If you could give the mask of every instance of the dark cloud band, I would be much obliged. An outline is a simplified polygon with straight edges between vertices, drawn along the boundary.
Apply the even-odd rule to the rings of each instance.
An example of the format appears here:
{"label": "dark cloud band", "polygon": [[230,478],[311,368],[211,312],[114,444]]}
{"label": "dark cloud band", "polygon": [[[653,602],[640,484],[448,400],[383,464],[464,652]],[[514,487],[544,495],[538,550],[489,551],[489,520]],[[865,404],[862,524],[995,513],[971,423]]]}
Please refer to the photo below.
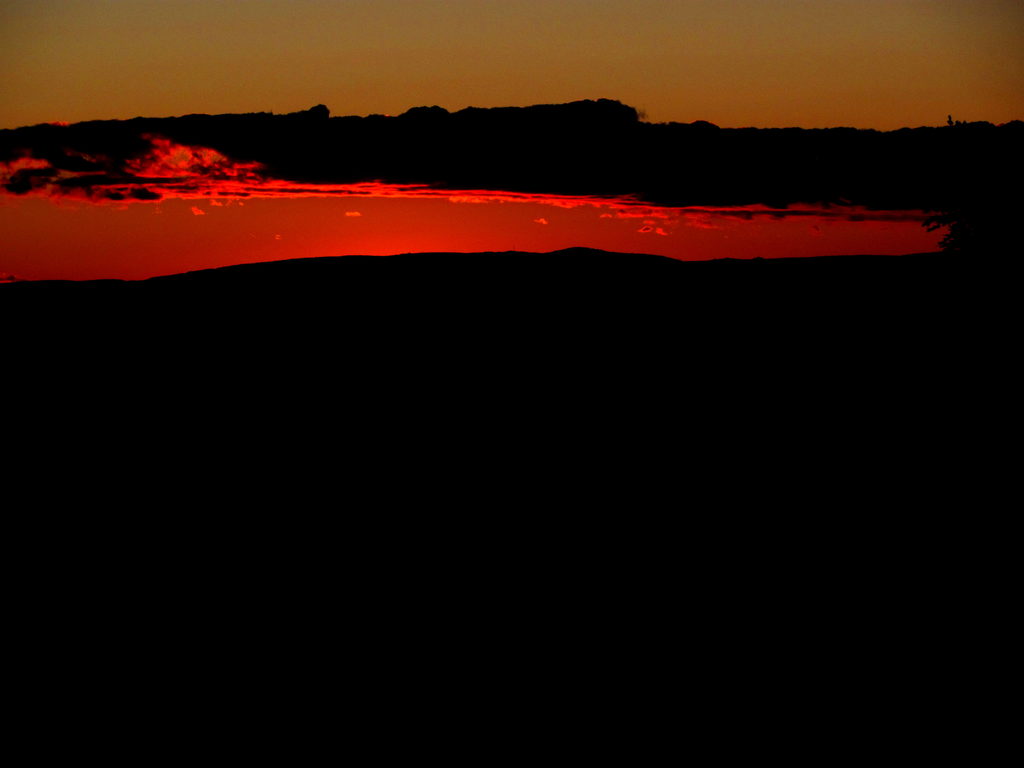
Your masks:
{"label": "dark cloud band", "polygon": [[600,100],[521,108],[467,109],[452,113],[438,107],[417,107],[399,116],[331,117],[325,106],[293,114],[198,115],[38,126],[0,131],[0,183],[9,194],[73,195],[97,201],[150,201],[172,196],[283,194],[351,194],[352,185],[379,184],[393,189],[496,192],[631,201],[659,206],[761,206],[778,210],[800,204],[831,204],[883,210],[937,210],[991,185],[993,171],[1019,177],[1024,123],[973,123],[885,132],[849,129],[721,129],[707,122],[656,124],[642,122],[635,109],[614,101]]}

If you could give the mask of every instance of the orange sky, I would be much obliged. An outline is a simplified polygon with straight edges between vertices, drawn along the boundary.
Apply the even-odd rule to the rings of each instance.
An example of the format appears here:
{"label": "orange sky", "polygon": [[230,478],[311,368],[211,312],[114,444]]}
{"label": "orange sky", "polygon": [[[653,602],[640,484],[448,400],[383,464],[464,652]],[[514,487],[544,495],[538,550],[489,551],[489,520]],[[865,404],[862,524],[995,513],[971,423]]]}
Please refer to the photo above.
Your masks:
{"label": "orange sky", "polygon": [[946,116],[999,123],[1024,117],[1024,2],[1020,0],[5,0],[0,6],[0,128],[50,121],[252,111],[289,112],[324,102],[336,114],[399,113],[412,106],[435,104],[454,110],[467,106],[527,105],[603,97],[617,99],[643,110],[651,121],[709,120],[723,126],[848,126],[885,129],[945,123]]}

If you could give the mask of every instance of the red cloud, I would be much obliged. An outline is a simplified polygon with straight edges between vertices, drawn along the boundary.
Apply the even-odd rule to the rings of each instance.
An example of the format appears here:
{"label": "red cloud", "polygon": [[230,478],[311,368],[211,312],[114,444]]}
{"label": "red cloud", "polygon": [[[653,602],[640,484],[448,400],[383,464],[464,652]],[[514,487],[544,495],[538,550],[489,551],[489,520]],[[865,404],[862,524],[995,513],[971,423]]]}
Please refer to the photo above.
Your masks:
{"label": "red cloud", "polygon": [[[343,184],[313,184],[270,178],[260,163],[235,161],[208,147],[183,145],[150,133],[142,137],[149,143],[146,152],[118,163],[108,158],[69,152],[61,169],[47,160],[27,154],[0,165],[0,186],[9,193],[81,198],[95,203],[120,202],[149,202],[167,198],[196,199],[222,199],[294,197],[355,197],[444,198],[453,203],[532,203],[572,209],[589,206],[601,210],[600,217],[644,219],[640,232],[667,235],[669,225],[682,224],[702,228],[715,228],[718,217],[784,217],[795,216],[882,221],[887,220],[924,220],[925,214],[914,211],[875,211],[849,206],[795,205],[779,209],[760,205],[721,207],[660,207],[641,202],[634,197],[612,197],[476,190],[442,189],[425,185],[370,182]],[[346,217],[362,216],[359,211],[346,211]],[[538,216],[536,223],[547,223],[546,219]],[[205,212],[193,207],[197,216]]]}
{"label": "red cloud", "polygon": [[177,144],[159,136],[145,135],[143,137],[152,144],[151,152],[125,163],[126,170],[140,177],[152,180],[166,180],[179,181],[188,179],[231,180],[257,181],[261,178],[259,173],[263,166],[258,163],[244,163],[230,160],[222,154],[210,148]]}

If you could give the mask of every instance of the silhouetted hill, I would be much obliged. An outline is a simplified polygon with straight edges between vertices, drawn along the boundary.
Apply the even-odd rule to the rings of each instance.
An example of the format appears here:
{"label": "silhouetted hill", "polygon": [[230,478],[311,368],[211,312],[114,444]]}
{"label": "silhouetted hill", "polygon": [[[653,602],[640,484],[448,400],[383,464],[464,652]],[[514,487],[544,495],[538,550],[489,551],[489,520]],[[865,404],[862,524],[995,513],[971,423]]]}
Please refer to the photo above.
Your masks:
{"label": "silhouetted hill", "polygon": [[59,290],[174,291],[296,288],[309,291],[338,290],[354,284],[361,289],[376,284],[391,287],[407,282],[423,290],[457,290],[476,284],[488,284],[493,290],[567,288],[576,285],[642,285],[647,289],[676,291],[688,285],[736,287],[754,282],[766,288],[802,284],[805,280],[834,279],[858,285],[927,278],[970,264],[970,260],[932,252],[897,256],[855,255],[788,258],[719,259],[703,261],[683,261],[653,254],[612,252],[580,247],[544,253],[514,251],[470,253],[448,252],[405,253],[388,256],[348,255],[241,264],[136,280],[105,279],[80,281],[62,280],[12,281],[13,290],[38,291]]}
{"label": "silhouetted hill", "polygon": [[[238,507],[235,492],[194,495],[181,505],[205,516],[207,500],[245,516],[267,502],[276,517],[307,506],[333,518],[394,524],[385,506],[406,505],[425,526],[435,518],[423,505],[457,496],[472,501],[475,516],[507,503],[546,519],[549,504],[572,510],[578,482],[617,519],[640,509],[680,524],[680,540],[704,546],[692,533],[711,523],[735,535],[737,508],[768,528],[795,498],[813,512],[804,535],[818,537],[818,517],[842,514],[842,536],[867,511],[886,518],[892,505],[929,514],[911,494],[891,495],[892,478],[934,489],[977,441],[959,438],[989,397],[992,361],[1011,357],[1006,328],[990,318],[1001,276],[974,262],[939,254],[683,263],[656,256],[571,249],[553,253],[411,254],[313,259],[236,266],[134,282],[31,282],[0,285],[0,318],[6,331],[7,411],[36,421],[35,449],[12,440],[12,448],[49,472],[51,451],[71,433],[94,455],[112,438],[156,479],[138,503],[145,513],[184,477],[235,482],[234,457],[256,469],[243,481],[256,497],[278,475],[280,456],[302,464],[299,475],[288,475],[289,496]],[[123,465],[106,461],[92,483],[120,483]],[[588,501],[570,525],[575,536],[586,530],[593,505]],[[354,481],[372,486],[373,498],[351,496]],[[833,545],[817,538],[807,545],[827,559]],[[328,495],[303,496],[309,481]],[[557,498],[548,489],[551,478],[562,478]],[[892,529],[880,523],[874,536],[888,537]],[[62,414],[55,427],[38,417]]]}
{"label": "silhouetted hill", "polygon": [[469,329],[484,321],[527,330],[572,317],[582,324],[639,326],[646,322],[672,325],[684,320],[730,324],[802,319],[810,324],[827,317],[839,322],[875,322],[876,318],[951,308],[970,295],[979,270],[967,259],[934,253],[899,256],[849,256],[684,262],[656,255],[612,253],[583,247],[547,253],[415,253],[383,257],[354,255],[239,265],[133,281],[108,280],[15,282],[0,286],[8,307],[21,300],[58,309],[71,305],[105,311],[123,304],[149,316],[172,307],[181,312],[240,312],[256,319],[272,314],[298,317],[314,313],[322,319],[378,317],[383,324],[425,326],[435,322],[463,324]]}

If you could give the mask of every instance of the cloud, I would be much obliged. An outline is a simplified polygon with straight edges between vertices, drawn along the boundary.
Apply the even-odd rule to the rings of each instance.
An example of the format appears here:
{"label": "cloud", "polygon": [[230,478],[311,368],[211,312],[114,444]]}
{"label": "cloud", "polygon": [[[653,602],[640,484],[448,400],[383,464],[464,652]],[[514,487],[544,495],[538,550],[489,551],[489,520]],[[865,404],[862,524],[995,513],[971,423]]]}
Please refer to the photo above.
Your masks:
{"label": "cloud", "polygon": [[647,221],[636,231],[643,234],[654,233],[662,236],[666,236],[669,234],[664,228],[657,226],[655,222],[651,221]]}
{"label": "cloud", "polygon": [[[722,224],[716,221],[716,215],[712,213],[696,211],[686,213],[684,220],[685,225],[692,228],[709,230],[722,228]],[[749,211],[743,211],[740,218],[752,218]]]}
{"label": "cloud", "polygon": [[[85,155],[67,149],[68,162],[50,160],[24,153],[0,164],[0,184],[10,194],[81,198],[96,203],[153,202],[168,199],[205,200],[209,206],[244,205],[243,198],[314,197],[393,198],[437,198],[456,204],[511,203],[540,204],[565,209],[598,208],[600,218],[644,220],[637,232],[669,235],[669,227],[680,224],[710,230],[722,226],[717,220],[794,217],[838,218],[857,221],[925,220],[927,214],[920,211],[876,211],[859,206],[797,204],[776,207],[759,204],[724,206],[651,205],[636,196],[546,194],[531,192],[476,189],[456,190],[428,185],[377,181],[346,183],[307,183],[272,177],[253,161],[237,162],[211,148],[181,145],[162,137],[146,133],[136,155],[115,160],[105,155]],[[89,170],[68,170],[75,157],[89,164]],[[364,216],[359,210],[345,211],[344,216],[354,218]],[[532,219],[541,226],[551,223],[545,216]],[[207,215],[199,206],[191,206],[193,215]]]}
{"label": "cloud", "polygon": [[[0,131],[0,188],[11,194],[78,198],[95,202],[128,201],[150,202],[169,197],[196,198],[218,193],[247,195],[249,186],[262,180],[259,163],[236,161],[209,147],[182,144],[152,133],[126,134],[123,123],[112,121],[114,125],[107,134],[87,123],[70,126],[45,125],[33,127],[50,129],[43,135],[32,134],[32,130]],[[12,147],[11,133],[27,136],[30,140]],[[83,151],[82,146],[93,147],[98,142],[104,151]],[[55,130],[61,133],[56,141],[52,135]],[[85,133],[75,129],[87,125]]]}
{"label": "cloud", "polygon": [[847,203],[846,210],[919,210],[939,208],[951,189],[969,189],[993,167],[1003,168],[1008,179],[1021,169],[1017,148],[1024,137],[1024,123],[912,129],[885,132],[844,129],[720,129],[706,122],[655,124],[640,121],[635,108],[605,99],[520,108],[466,109],[417,108],[397,116],[331,117],[325,106],[293,114],[202,115],[33,126],[0,131],[0,186],[9,194],[77,197],[95,202],[147,202],[167,198],[196,199],[293,196],[438,196],[459,203],[537,201],[560,207],[609,206],[615,215],[643,218],[671,218],[670,209],[764,207],[779,216],[818,215],[793,206]]}

